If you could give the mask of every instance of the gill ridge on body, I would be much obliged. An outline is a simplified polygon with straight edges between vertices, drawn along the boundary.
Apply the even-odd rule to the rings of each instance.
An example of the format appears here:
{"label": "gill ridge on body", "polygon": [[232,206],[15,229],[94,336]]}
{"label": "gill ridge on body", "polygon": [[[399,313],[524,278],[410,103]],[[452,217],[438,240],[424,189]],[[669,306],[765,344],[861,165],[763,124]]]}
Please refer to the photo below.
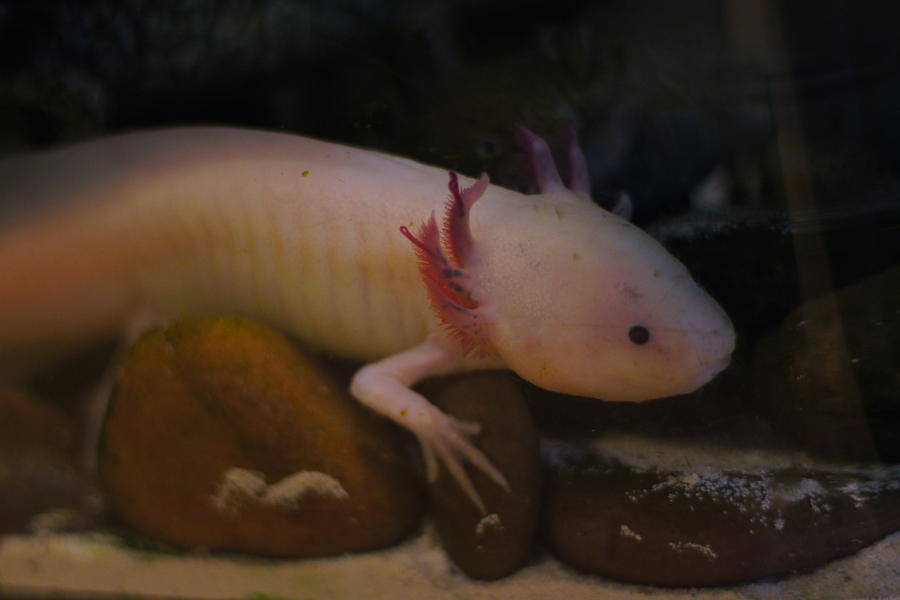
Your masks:
{"label": "gill ridge on body", "polygon": [[[725,367],[734,341],[729,319],[661,246],[626,221],[591,204],[585,163],[572,130],[568,130],[569,189],[562,183],[545,142],[524,128],[519,131],[542,194],[533,197],[451,174],[447,201],[448,172],[396,157],[291,135],[242,130],[205,128],[167,130],[114,137],[0,164],[0,196],[9,202],[49,205],[40,219],[13,218],[0,231],[0,362],[81,345],[123,330],[131,314],[147,305],[167,316],[214,312],[237,312],[269,321],[317,350],[370,362],[354,375],[350,391],[366,405],[412,431],[420,442],[430,478],[442,462],[480,510],[486,511],[463,466],[467,461],[505,487],[505,478],[469,440],[479,428],[447,416],[410,388],[424,377],[474,369],[508,367],[532,383],[557,391],[611,400],[641,400],[692,391]],[[638,290],[640,298],[622,294],[624,289]],[[696,332],[678,329],[691,322]]]}

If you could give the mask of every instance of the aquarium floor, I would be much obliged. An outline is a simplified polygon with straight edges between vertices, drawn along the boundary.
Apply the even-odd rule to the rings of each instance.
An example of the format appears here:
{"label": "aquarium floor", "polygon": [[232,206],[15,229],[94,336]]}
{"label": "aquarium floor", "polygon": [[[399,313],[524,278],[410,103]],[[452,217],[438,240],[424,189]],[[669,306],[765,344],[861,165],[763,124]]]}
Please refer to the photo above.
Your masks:
{"label": "aquarium floor", "polygon": [[129,597],[212,599],[231,598],[325,600],[396,598],[399,591],[408,600],[482,600],[507,597],[519,600],[554,598],[602,600],[606,599],[627,600],[650,597],[656,600],[689,598],[705,600],[761,600],[815,598],[822,600],[856,598],[885,600],[900,592],[900,532],[852,556],[832,563],[812,573],[729,588],[669,590],[617,583],[597,577],[578,574],[547,557],[498,582],[471,582],[452,567],[428,531],[402,545],[378,552],[324,559],[277,561],[215,555],[182,555],[136,551],[122,547],[115,538],[99,535],[8,536],[0,540],[0,596],[88,598]]}

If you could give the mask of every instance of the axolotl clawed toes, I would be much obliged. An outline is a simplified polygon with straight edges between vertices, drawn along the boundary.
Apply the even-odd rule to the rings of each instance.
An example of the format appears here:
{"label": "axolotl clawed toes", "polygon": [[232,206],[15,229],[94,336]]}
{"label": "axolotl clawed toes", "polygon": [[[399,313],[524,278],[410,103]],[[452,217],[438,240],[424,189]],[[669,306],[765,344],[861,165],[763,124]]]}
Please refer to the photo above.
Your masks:
{"label": "axolotl clawed toes", "polygon": [[430,478],[442,463],[482,513],[486,510],[464,467],[467,462],[505,489],[507,480],[473,444],[479,426],[449,418],[411,388],[425,377],[479,369],[508,368],[530,382],[554,391],[613,401],[639,401],[691,392],[727,366],[736,339],[729,318],[662,246],[626,220],[627,206],[610,213],[591,203],[586,164],[572,129],[568,130],[566,183],[558,173],[546,142],[523,127],[519,132],[541,193],[530,196],[490,184],[486,175],[474,180],[394,156],[286,134],[223,128],[183,128],[128,134],[0,162],[0,195],[9,206],[42,206],[36,215],[17,212],[0,226],[0,374],[122,332],[142,309],[171,317],[202,313],[236,313],[267,320],[318,351],[365,362],[351,382],[351,392],[364,404],[412,431],[420,442]]}

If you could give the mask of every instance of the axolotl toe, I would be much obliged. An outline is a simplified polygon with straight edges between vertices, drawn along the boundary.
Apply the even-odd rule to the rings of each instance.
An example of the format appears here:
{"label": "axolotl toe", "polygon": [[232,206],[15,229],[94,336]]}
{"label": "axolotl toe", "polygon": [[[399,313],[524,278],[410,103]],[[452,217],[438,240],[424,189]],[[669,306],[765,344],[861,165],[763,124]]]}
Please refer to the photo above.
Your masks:
{"label": "axolotl toe", "polygon": [[351,391],[361,402],[413,432],[420,442],[430,477],[442,462],[478,507],[485,509],[463,466],[467,461],[504,487],[506,479],[470,441],[479,425],[460,422],[442,413],[410,387],[429,376],[469,370],[504,367],[547,389],[612,401],[638,401],[692,392],[727,366],[736,339],[729,318],[660,244],[624,219],[591,203],[584,158],[571,130],[568,144],[569,182],[564,186],[545,142],[524,128],[520,131],[541,192],[530,196],[489,184],[486,174],[476,181],[401,158],[292,135],[225,128],[183,128],[115,136],[44,153],[0,161],[0,196],[8,206],[41,206],[33,214],[17,209],[0,226],[0,373],[123,332],[142,310],[170,316],[218,312],[238,313],[268,321],[320,351],[367,362],[351,381]]}

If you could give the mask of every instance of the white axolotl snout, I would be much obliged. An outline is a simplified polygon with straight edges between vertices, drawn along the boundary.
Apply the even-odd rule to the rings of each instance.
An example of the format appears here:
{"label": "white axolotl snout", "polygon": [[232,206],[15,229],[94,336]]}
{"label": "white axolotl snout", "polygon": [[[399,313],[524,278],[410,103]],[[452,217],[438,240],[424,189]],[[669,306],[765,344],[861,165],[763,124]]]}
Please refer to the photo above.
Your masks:
{"label": "white axolotl snout", "polygon": [[477,261],[472,264],[473,284],[486,298],[484,310],[491,316],[491,343],[507,365],[522,377],[548,390],[612,401],[639,401],[687,393],[696,390],[728,365],[736,341],[730,318],[692,278],[685,267],[649,235],[617,216],[585,202],[565,190],[552,195],[534,196],[530,207],[510,217],[502,230],[479,240]]}

